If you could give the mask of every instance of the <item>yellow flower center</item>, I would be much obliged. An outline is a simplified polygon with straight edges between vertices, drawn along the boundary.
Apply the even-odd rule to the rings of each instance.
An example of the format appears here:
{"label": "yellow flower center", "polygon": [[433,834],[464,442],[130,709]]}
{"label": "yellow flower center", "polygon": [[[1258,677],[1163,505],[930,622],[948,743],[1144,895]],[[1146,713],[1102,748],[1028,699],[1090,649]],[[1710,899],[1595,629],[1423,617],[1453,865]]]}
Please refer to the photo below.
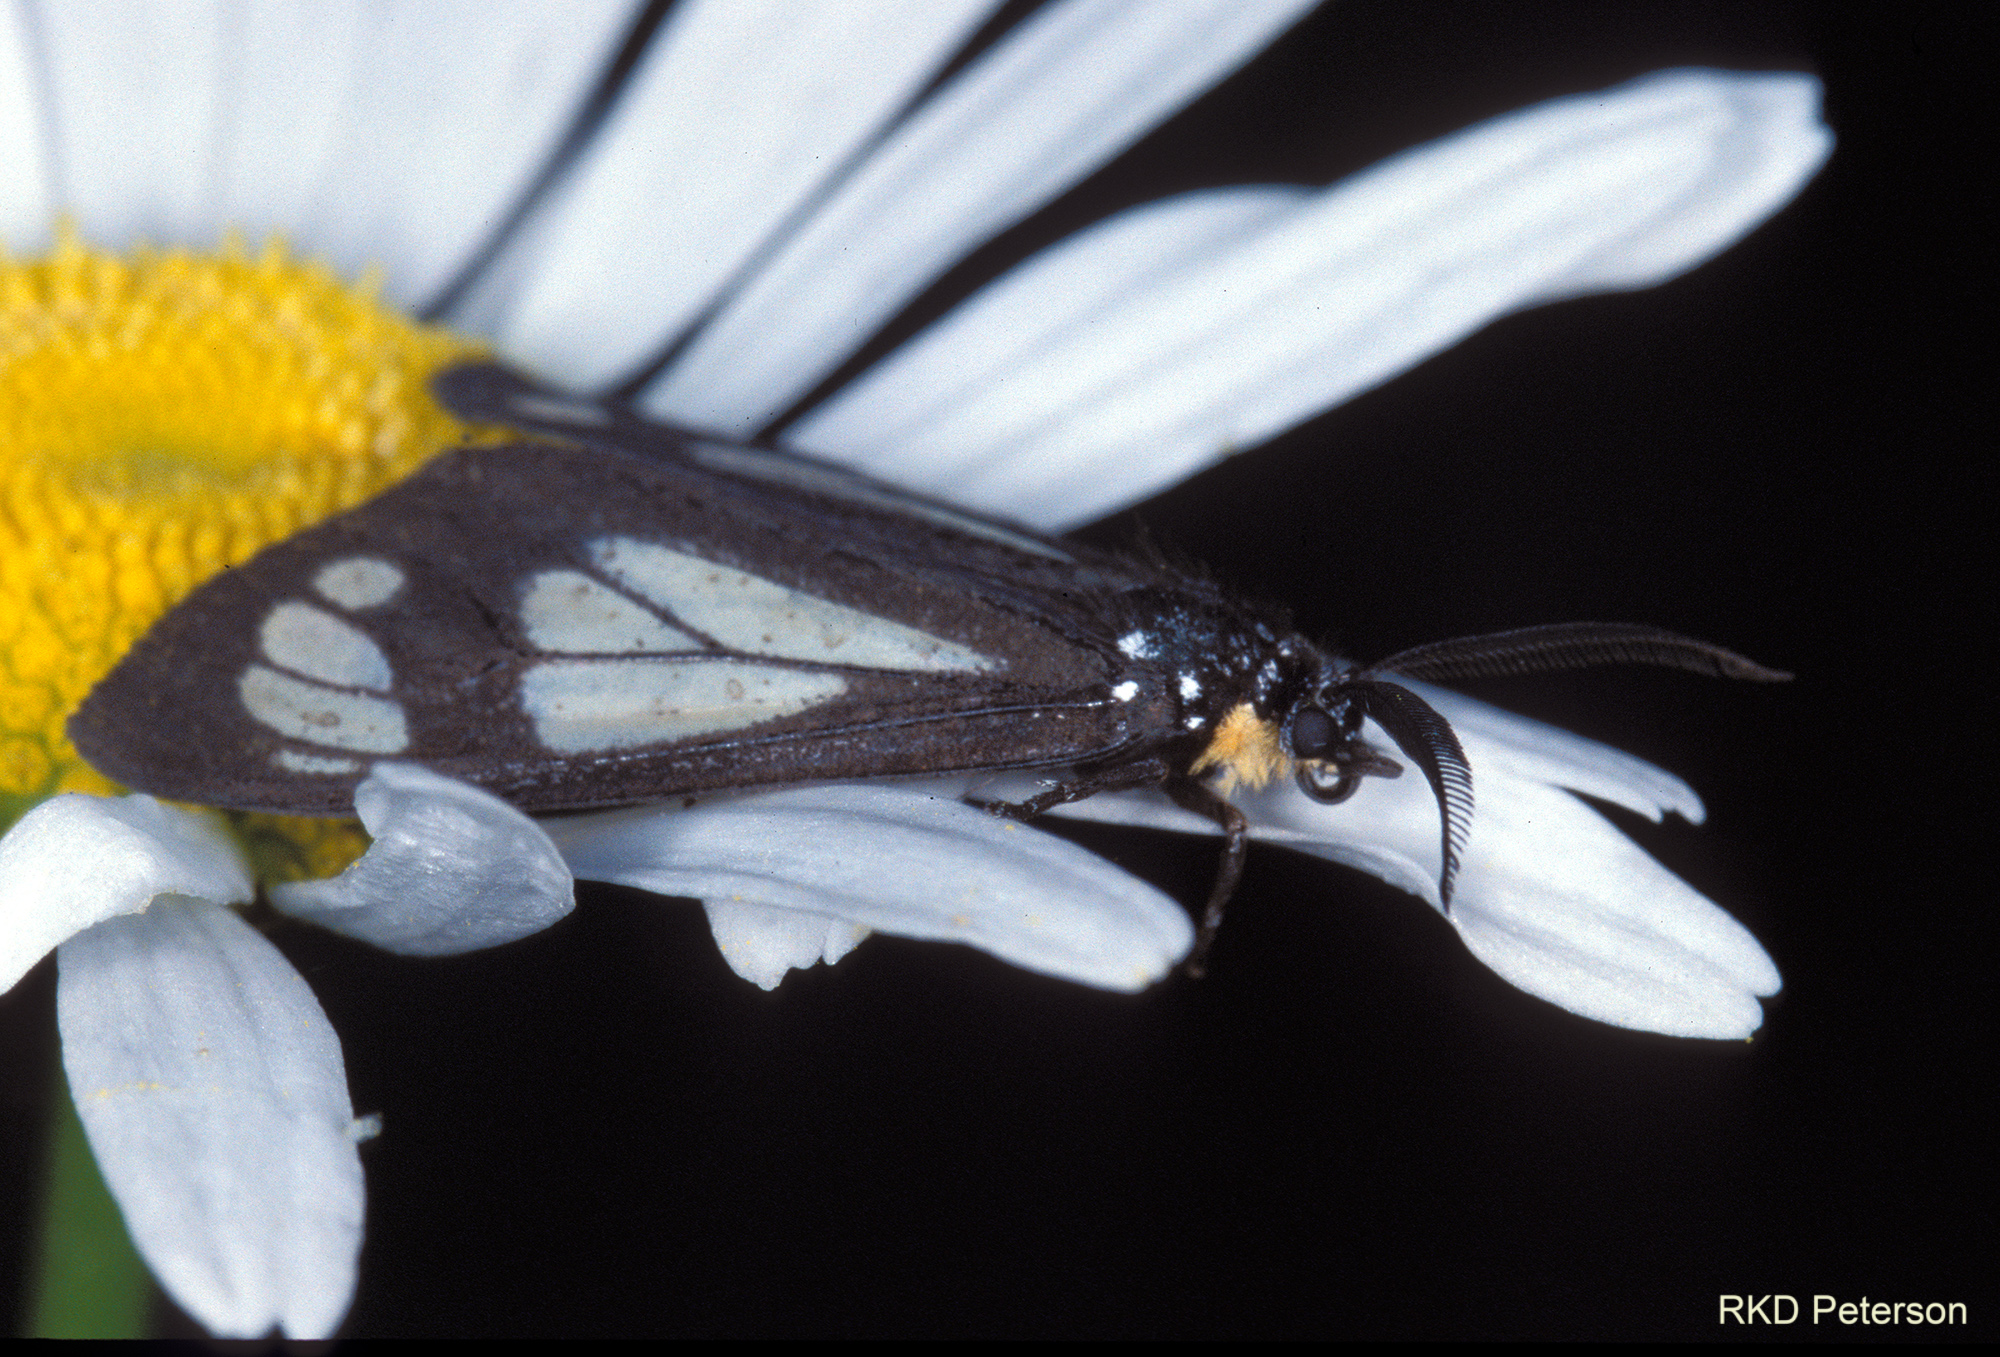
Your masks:
{"label": "yellow flower center", "polygon": [[[434,371],[482,352],[472,341],[409,320],[274,243],[253,257],[237,243],[213,254],[144,250],[116,257],[86,247],[65,230],[47,258],[19,262],[0,256],[0,828],[47,794],[117,789],[81,762],[63,732],[67,714],[154,621],[208,576],[283,537],[375,494],[471,432],[434,402],[426,384]],[[327,858],[310,834],[299,849],[321,866]]]}

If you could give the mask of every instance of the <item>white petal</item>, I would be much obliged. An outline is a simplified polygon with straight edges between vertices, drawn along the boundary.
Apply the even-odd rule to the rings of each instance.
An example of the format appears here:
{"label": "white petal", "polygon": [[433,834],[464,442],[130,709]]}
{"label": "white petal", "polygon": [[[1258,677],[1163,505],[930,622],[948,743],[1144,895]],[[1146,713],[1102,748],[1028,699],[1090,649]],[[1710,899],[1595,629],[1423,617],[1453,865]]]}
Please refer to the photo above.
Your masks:
{"label": "white petal", "polygon": [[[798,445],[968,505],[1054,529],[1098,518],[1375,386],[1508,312],[1578,293],[1649,286],[1695,266],[1731,244],[1792,197],[1828,154],[1832,138],[1818,120],[1819,84],[1807,76],[1675,71],[1514,113],[1392,159],[1303,201],[1290,213],[1183,252],[1177,223],[1212,210],[1206,194],[1145,206],[1046,252],[997,282],[789,434]],[[1098,270],[1134,276],[1133,240],[1161,241],[1161,269],[1142,286],[1107,290],[1093,307],[1075,307],[1075,288]],[[1063,332],[1020,335],[1020,316],[1050,307],[1070,319]],[[965,353],[973,355],[977,382],[965,382]],[[905,421],[895,413],[913,407],[927,417]]]}
{"label": "white petal", "polygon": [[205,900],[173,896],[141,915],[100,924],[60,948],[58,1004],[65,1070],[93,1151],[140,1254],[176,1302],[220,1337],[259,1337],[277,1325],[293,1338],[328,1338],[352,1301],[362,1226],[363,1186],[339,1042],[306,984],[277,950],[231,912]]}
{"label": "white petal", "polygon": [[1415,692],[1449,720],[1469,751],[1478,750],[1475,778],[1519,778],[1578,791],[1659,821],[1669,811],[1694,824],[1702,823],[1706,812],[1697,794],[1683,780],[1643,760],[1605,744],[1434,685],[1398,676],[1396,681]]}
{"label": "white petal", "polygon": [[449,955],[500,945],[548,928],[574,909],[573,881],[559,853],[538,824],[490,793],[414,765],[379,762],[356,790],[355,810],[374,840],[366,854],[335,879],[277,885],[270,892],[273,904],[284,912],[403,955]]}
{"label": "white petal", "polygon": [[38,252],[48,244],[51,224],[49,169],[44,160],[46,137],[38,110],[33,65],[22,9],[11,5],[0,9],[0,245],[22,254]]}
{"label": "white petal", "polygon": [[549,377],[582,385],[606,383],[641,361],[689,323],[802,203],[845,167],[848,157],[919,91],[980,22],[991,0],[941,0],[855,5],[849,0],[690,0],[676,7],[572,180],[547,205],[495,274],[461,312],[461,321],[494,332],[511,356]]}
{"label": "white petal", "polygon": [[[1748,1036],[1762,1021],[1756,995],[1776,993],[1780,978],[1762,947],[1740,924],[1653,859],[1595,811],[1559,787],[1505,773],[1480,735],[1460,732],[1474,770],[1476,809],[1449,919],[1475,955],[1514,985],[1580,1015],[1613,1024],[1674,1035],[1724,1038]],[[1361,868],[1438,906],[1439,827],[1435,802],[1423,778],[1410,770],[1395,780],[1371,779],[1350,802],[1321,806],[1288,784],[1237,799],[1256,836]]]}
{"label": "white petal", "polygon": [[[1188,269],[1226,255],[1310,199],[1310,191],[1290,185],[1194,192],[1118,215],[1049,247],[984,288],[787,431],[787,439],[818,454],[884,474],[923,475],[925,458],[916,455],[930,432],[947,424],[958,408],[987,400],[1048,345],[1063,343],[1131,296],[1174,286]],[[918,464],[914,470],[898,465],[906,457]],[[1067,407],[1053,407],[1049,414],[1057,418]]]}
{"label": "white petal", "polygon": [[1753,936],[1725,912],[1656,862],[1596,813],[1559,790],[1516,782],[1497,795],[1483,795],[1451,917],[1470,950],[1510,983],[1573,1012],[1616,1025],[1686,1037],[1745,1038],[1762,1023],[1757,996],[1778,992],[1779,973]]}
{"label": "white petal", "polygon": [[58,200],[92,242],[119,249],[137,241],[208,244],[225,224],[256,236],[276,231],[350,275],[380,263],[389,301],[414,307],[462,265],[528,185],[562,135],[630,21],[627,0],[581,0],[560,6],[434,0],[421,6],[388,6],[360,1],[271,6],[65,3],[38,11],[53,107]]}
{"label": "white petal", "polygon": [[[1614,1024],[1675,1035],[1723,1038],[1747,1036],[1762,1022],[1756,997],[1778,991],[1778,972],[1754,937],[1730,916],[1663,867],[1565,788],[1580,790],[1657,818],[1667,809],[1700,815],[1700,803],[1680,780],[1622,752],[1438,688],[1412,682],[1455,726],[1473,770],[1476,806],[1450,917],[1472,952],[1512,984],[1580,1015]],[[1335,805],[1316,803],[1288,781],[1230,797],[1250,821],[1253,836],[1365,870],[1437,906],[1441,831],[1434,796],[1423,778],[1410,768],[1398,779],[1369,779],[1350,801]],[[1180,809],[1156,792],[1095,796],[1057,809],[1063,815],[1191,832],[1216,833],[1214,824]],[[978,787],[980,796],[1015,800],[1035,790],[1024,778]],[[1364,732],[1378,748],[1393,749],[1386,735],[1370,725]]]}
{"label": "white petal", "polygon": [[733,971],[768,991],[775,989],[790,969],[803,969],[822,962],[832,965],[854,949],[871,932],[867,927],[827,915],[731,900],[704,901],[704,908],[720,952]]}
{"label": "white petal", "polygon": [[384,270],[384,297],[405,308],[419,308],[468,261],[538,176],[623,40],[636,7],[628,0],[569,0],[557,6],[530,0],[425,0],[423,4],[385,5],[373,0],[246,6],[240,11],[225,91],[212,220],[241,227],[254,238],[275,230],[350,276],[378,263]]}
{"label": "white petal", "polygon": [[116,799],[70,794],[49,799],[26,813],[0,841],[0,992],[4,992],[56,945],[103,920],[144,911],[156,897],[171,893],[230,903],[249,901],[256,891],[235,843],[213,819],[160,803],[144,795]]}
{"label": "white petal", "polygon": [[862,169],[832,196],[643,398],[653,414],[725,432],[751,433],[809,389],[922,288],[972,247],[1056,196],[1250,57],[1298,17],[1312,0],[1187,0],[1171,5],[1132,5],[1123,0],[1061,0],[1042,9],[969,67],[892,135]]}
{"label": "white petal", "polygon": [[220,5],[165,6],[136,0],[84,0],[40,7],[35,12],[44,97],[52,111],[51,145],[56,203],[93,243],[117,249],[141,240],[212,240],[216,152],[224,67],[229,59],[229,22]]}
{"label": "white petal", "polygon": [[579,877],[624,883],[663,894],[802,911],[901,936],[968,943],[1020,966],[1103,988],[1137,990],[1160,978],[1187,951],[1193,934],[1186,915],[1172,900],[1075,845],[944,797],[887,785],[832,785],[715,800],[684,811],[651,808],[551,822],[550,833]]}

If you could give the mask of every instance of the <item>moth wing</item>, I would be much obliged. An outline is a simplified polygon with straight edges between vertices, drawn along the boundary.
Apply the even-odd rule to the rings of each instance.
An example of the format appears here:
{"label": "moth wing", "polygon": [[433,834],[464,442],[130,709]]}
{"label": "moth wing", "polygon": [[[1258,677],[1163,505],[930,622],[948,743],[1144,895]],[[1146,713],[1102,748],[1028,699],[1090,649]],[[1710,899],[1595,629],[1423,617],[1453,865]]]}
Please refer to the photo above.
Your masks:
{"label": "moth wing", "polygon": [[1072,763],[1122,748],[1131,713],[1106,696],[1111,679],[1110,638],[1074,605],[1092,570],[1060,545],[792,458],[643,425],[592,440],[454,449],[379,497],[275,545],[202,585],[144,636],[71,717],[70,737],[92,766],[128,786],[185,801],[285,813],[346,814],[354,787],[376,758],[409,759],[488,788],[531,811],[623,804],[684,792],[813,780]]}

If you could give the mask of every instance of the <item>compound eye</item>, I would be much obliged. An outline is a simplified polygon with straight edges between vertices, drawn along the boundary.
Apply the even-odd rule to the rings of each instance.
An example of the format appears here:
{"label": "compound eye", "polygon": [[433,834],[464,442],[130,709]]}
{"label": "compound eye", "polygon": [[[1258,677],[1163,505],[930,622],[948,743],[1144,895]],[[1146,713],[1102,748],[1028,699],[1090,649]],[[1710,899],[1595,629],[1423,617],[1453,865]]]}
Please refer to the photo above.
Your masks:
{"label": "compound eye", "polygon": [[1297,710],[1291,718],[1289,736],[1292,756],[1302,759],[1321,759],[1327,757],[1338,740],[1338,732],[1332,717],[1324,710],[1314,705]]}

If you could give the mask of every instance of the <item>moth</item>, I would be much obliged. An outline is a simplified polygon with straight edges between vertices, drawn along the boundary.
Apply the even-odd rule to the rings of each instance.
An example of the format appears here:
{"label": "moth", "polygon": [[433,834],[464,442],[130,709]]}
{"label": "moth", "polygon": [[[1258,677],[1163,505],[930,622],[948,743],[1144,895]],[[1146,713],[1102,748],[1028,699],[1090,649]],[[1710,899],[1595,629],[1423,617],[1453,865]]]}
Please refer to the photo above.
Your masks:
{"label": "moth", "polygon": [[1221,827],[1226,844],[1192,957],[1196,970],[1243,868],[1248,824],[1228,795],[1287,776],[1319,802],[1344,801],[1369,777],[1398,777],[1403,764],[1366,735],[1371,721],[1430,784],[1440,812],[1441,898],[1448,907],[1473,813],[1473,772],[1449,723],[1397,677],[1430,681],[1634,661],[1756,681],[1788,678],[1718,646],[1642,625],[1588,623],[1538,627],[1430,644],[1358,666],[1295,634],[1283,612],[1237,599],[1200,574],[1035,533],[772,448],[732,442],[648,421],[624,407],[561,396],[494,365],[445,371],[434,389],[461,418],[520,430],[518,442],[450,449],[380,496],[272,546],[203,584],[155,624],[69,718],[72,743],[97,770],[134,789],[210,806],[298,815],[350,815],[354,789],[376,759],[410,760],[487,789],[532,814],[613,806],[723,789],[980,770],[1050,769],[1048,789],[995,811],[1023,818],[1102,792],[1152,786]]}

